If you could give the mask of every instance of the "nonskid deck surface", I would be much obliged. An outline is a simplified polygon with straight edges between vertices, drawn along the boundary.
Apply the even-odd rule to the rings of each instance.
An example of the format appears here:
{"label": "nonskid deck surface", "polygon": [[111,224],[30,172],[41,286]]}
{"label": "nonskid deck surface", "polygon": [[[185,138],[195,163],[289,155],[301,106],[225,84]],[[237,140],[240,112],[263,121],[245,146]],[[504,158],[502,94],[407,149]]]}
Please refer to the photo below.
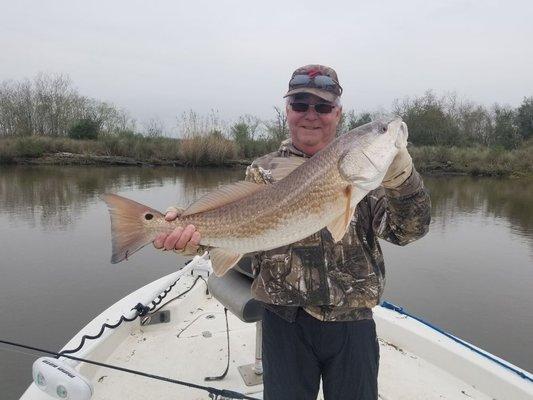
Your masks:
{"label": "nonskid deck surface", "polygon": [[[204,382],[204,377],[220,375],[225,368],[227,354],[226,329],[223,306],[215,299],[205,295],[205,284],[199,281],[195,288],[183,298],[173,302],[167,308],[171,313],[171,323],[135,328],[112,352],[104,362],[192,383],[237,391],[261,399],[262,385],[246,387],[237,369],[238,366],[253,363],[255,344],[255,324],[244,323],[228,312],[229,319],[231,356],[229,372],[224,380],[217,382]],[[384,400],[450,399],[491,399],[443,370],[406,351],[380,340],[380,361],[379,384],[380,397]],[[94,400],[127,399],[208,399],[208,392],[101,368],[90,370],[85,367],[80,370],[94,381]],[[183,277],[167,298],[174,296],[193,284],[193,277]]]}

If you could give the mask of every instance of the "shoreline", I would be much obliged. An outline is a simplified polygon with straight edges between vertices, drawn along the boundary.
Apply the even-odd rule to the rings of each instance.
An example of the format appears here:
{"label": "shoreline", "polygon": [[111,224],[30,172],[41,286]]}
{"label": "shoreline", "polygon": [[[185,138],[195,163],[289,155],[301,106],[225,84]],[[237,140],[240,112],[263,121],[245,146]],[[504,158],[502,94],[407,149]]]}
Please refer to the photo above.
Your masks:
{"label": "shoreline", "polygon": [[[53,166],[92,166],[96,167],[109,166],[156,167],[171,167],[194,168],[202,167],[211,168],[219,167],[230,168],[234,168],[245,167],[251,164],[252,159],[248,159],[226,160],[221,163],[208,163],[204,165],[194,166],[180,159],[170,160],[155,159],[151,160],[141,160],[130,157],[120,156],[107,156],[71,153],[67,152],[60,152],[56,153],[46,153],[39,157],[14,157],[8,162],[0,163],[0,165]],[[489,171],[471,171],[463,169],[449,162],[436,162],[426,163],[413,157],[417,170],[421,173],[436,176],[470,176],[503,177],[524,177],[533,175],[531,172],[517,171],[508,171],[502,172],[501,170]]]}
{"label": "shoreline", "polygon": [[[0,163],[0,165],[24,165],[69,166],[121,166],[144,167],[161,167],[165,166],[172,167],[184,167],[193,168],[195,167],[182,160],[141,160],[130,157],[118,156],[106,156],[62,152],[58,153],[49,153],[39,157],[14,157],[8,162]],[[251,160],[227,160],[220,164],[215,163],[203,165],[201,167],[238,167],[250,165]]]}

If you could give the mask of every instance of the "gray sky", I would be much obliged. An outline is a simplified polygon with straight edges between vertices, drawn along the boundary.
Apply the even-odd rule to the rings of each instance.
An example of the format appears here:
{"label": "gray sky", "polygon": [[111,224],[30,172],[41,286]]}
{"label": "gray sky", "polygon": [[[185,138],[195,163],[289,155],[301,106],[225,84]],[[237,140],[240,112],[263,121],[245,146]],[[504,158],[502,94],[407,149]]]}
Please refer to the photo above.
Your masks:
{"label": "gray sky", "polygon": [[423,94],[428,88],[440,93],[453,90],[462,98],[486,105],[501,103],[517,107],[525,96],[533,96],[533,1],[330,1],[156,1],[74,0],[40,1],[0,0],[0,80],[30,78],[40,71],[69,74],[81,94],[111,102],[126,109],[140,122],[156,116],[173,126],[176,115],[191,109],[205,115],[214,108],[224,120],[230,121],[243,114],[253,114],[263,118],[273,118],[273,105],[281,105],[290,75],[295,68],[310,63],[326,64],[336,69],[344,91],[344,108],[359,111],[390,107],[394,99]]}

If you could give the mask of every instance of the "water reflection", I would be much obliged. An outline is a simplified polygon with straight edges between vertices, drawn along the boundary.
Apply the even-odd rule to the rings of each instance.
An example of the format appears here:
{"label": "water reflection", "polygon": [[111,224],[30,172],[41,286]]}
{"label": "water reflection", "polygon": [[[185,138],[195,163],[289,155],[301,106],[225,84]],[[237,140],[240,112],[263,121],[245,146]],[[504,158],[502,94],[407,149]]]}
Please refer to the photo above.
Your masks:
{"label": "water reflection", "polygon": [[107,192],[115,192],[134,188],[141,190],[164,185],[175,185],[180,187],[180,198],[169,201],[186,205],[219,184],[237,180],[243,175],[243,171],[239,170],[155,168],[127,168],[115,167],[111,168],[79,167],[3,167],[0,173],[0,212],[8,215],[11,222],[25,221],[33,227],[39,226],[45,230],[66,230],[72,227],[89,204],[99,200],[98,196]]}
{"label": "water reflection", "polygon": [[425,182],[431,193],[433,226],[445,227],[449,221],[458,219],[467,214],[479,214],[485,217],[506,219],[514,233],[532,239],[533,237],[533,194],[533,178],[508,179],[461,177],[425,177]]}
{"label": "water reflection", "polygon": [[[154,168],[138,168],[52,167],[9,167],[1,169],[0,178],[0,212],[8,214],[11,221],[25,220],[32,226],[40,225],[44,230],[64,230],[73,225],[89,204],[98,201],[99,194],[134,188],[142,190],[157,186],[172,185],[179,187],[178,198],[169,201],[185,205],[200,197],[217,185],[237,180],[242,177],[243,170]],[[456,220],[465,214],[480,213],[486,217],[506,219],[515,233],[528,238],[533,238],[533,178],[507,179],[460,177],[425,177],[425,183],[431,192],[433,221],[433,225],[444,228],[450,220]]]}

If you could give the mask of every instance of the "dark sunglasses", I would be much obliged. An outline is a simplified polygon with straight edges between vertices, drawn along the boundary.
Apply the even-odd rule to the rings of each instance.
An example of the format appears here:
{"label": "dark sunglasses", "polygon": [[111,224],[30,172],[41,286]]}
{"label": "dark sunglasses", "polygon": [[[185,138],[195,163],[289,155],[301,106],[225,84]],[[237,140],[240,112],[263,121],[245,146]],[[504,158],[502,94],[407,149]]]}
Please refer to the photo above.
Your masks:
{"label": "dark sunglasses", "polygon": [[298,86],[311,86],[327,90],[338,88],[342,94],[342,87],[335,80],[328,76],[324,75],[320,75],[312,77],[305,75],[296,75],[292,77],[289,83],[289,87]]}
{"label": "dark sunglasses", "polygon": [[315,104],[311,104],[300,102],[295,102],[290,104],[291,107],[293,111],[298,112],[307,112],[311,106],[317,113],[322,114],[328,114],[332,111],[335,106],[330,104],[323,103]]}

